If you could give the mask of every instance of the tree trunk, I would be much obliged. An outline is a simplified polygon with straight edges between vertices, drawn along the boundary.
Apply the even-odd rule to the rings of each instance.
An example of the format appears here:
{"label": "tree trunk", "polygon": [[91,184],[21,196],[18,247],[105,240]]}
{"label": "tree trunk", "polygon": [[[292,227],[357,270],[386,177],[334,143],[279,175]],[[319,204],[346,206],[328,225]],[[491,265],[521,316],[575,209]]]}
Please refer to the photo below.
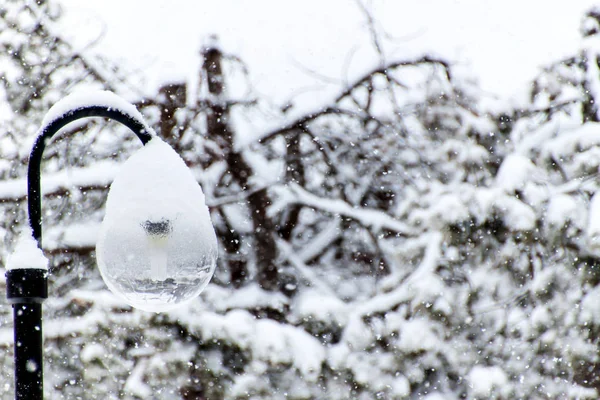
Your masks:
{"label": "tree trunk", "polygon": [[[209,47],[204,50],[204,62],[202,67],[208,89],[210,108],[207,113],[207,128],[210,135],[215,138],[223,150],[229,173],[243,191],[250,191],[249,178],[254,175],[254,171],[246,161],[243,154],[234,150],[233,133],[228,123],[230,107],[225,101],[218,101],[223,98],[224,86],[224,76],[222,70],[223,53],[215,47]],[[272,203],[265,189],[249,194],[247,204],[255,233],[254,240],[257,268],[257,279],[260,286],[266,290],[276,290],[278,286],[278,272],[275,262],[277,255],[277,249],[274,236],[274,224],[267,215],[267,207]],[[238,261],[230,265],[232,284],[240,287],[247,276],[246,264]],[[225,246],[227,250],[238,251],[240,246]]]}

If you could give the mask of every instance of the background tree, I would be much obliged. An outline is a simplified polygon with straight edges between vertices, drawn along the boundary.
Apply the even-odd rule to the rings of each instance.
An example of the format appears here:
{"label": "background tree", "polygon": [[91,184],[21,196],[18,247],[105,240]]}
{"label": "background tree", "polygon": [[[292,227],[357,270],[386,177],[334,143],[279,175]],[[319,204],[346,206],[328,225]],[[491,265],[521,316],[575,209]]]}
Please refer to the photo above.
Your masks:
{"label": "background tree", "polygon": [[[220,261],[215,278],[197,302],[182,310],[153,315],[127,307],[106,290],[95,267],[94,246],[108,187],[121,162],[139,146],[124,129],[97,119],[71,126],[48,149],[44,166],[44,250],[51,260],[51,297],[45,305],[46,389],[48,398],[131,399],[312,399],[435,399],[596,398],[598,394],[598,274],[597,181],[599,142],[596,105],[599,74],[595,42],[599,24],[595,8],[583,19],[583,49],[575,56],[548,66],[533,83],[530,97],[516,108],[505,100],[493,107],[450,61],[426,55],[415,59],[386,60],[375,28],[370,33],[381,58],[374,68],[350,81],[332,102],[315,106],[314,112],[274,109],[251,90],[252,77],[242,61],[209,39],[200,51],[202,61],[197,82],[168,82],[153,95],[142,96],[129,76],[106,60],[75,49],[54,28],[61,11],[53,2],[23,4],[14,0],[0,7],[0,57],[3,106],[0,141],[0,205],[3,211],[3,262],[20,227],[24,225],[25,165],[31,139],[48,108],[67,93],[80,88],[108,88],[134,101],[153,127],[175,148],[195,174],[206,195],[220,243]],[[0,358],[7,383],[12,379],[10,306],[0,306],[0,345],[6,349]],[[10,384],[0,388],[2,398],[13,398]]]}

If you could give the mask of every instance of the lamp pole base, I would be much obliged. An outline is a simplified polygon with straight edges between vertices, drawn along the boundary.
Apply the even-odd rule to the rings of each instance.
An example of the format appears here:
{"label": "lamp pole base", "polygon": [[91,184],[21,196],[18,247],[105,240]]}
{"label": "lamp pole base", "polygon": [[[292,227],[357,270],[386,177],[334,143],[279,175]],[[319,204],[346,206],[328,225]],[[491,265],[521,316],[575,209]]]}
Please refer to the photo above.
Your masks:
{"label": "lamp pole base", "polygon": [[48,292],[47,285],[47,279],[48,271],[44,269],[13,269],[6,272],[7,295],[8,301],[13,305],[14,331],[15,388],[15,400],[43,400],[43,345],[42,322],[42,303],[47,297]]}

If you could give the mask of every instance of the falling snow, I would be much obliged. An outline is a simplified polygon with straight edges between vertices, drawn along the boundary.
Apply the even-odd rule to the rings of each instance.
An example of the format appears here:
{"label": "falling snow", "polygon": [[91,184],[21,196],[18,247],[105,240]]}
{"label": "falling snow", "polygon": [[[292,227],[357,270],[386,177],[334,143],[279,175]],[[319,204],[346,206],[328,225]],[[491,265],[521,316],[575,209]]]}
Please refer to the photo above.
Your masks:
{"label": "falling snow", "polygon": [[[187,38],[171,46],[186,46],[197,56],[193,79],[170,74],[143,82],[145,73],[96,50],[94,41],[81,44],[65,31],[64,19],[54,1],[22,4],[16,0],[0,7],[0,65],[3,72],[0,98],[0,204],[4,222],[0,228],[0,261],[3,268],[49,268],[50,295],[44,304],[44,370],[46,397],[54,399],[404,399],[594,399],[600,397],[597,332],[600,328],[600,77],[600,9],[593,9],[583,18],[579,48],[548,62],[515,97],[492,96],[478,84],[464,62],[427,52],[389,51],[394,42],[379,23],[392,17],[354,3],[371,56],[356,55],[361,65],[333,74],[307,70],[329,94],[315,97],[262,92],[259,76],[265,73],[228,39],[204,38],[199,49]],[[26,228],[27,156],[40,126],[79,106],[95,104],[122,110],[126,115],[145,120],[153,139],[143,147],[127,128],[98,118],[71,123],[47,146],[42,167],[43,250]],[[1,399],[13,399],[11,306],[0,301]],[[182,307],[147,306],[155,288]],[[165,12],[159,31],[174,23]],[[123,296],[124,290],[142,297],[141,303]],[[178,289],[194,287],[183,298]]]}

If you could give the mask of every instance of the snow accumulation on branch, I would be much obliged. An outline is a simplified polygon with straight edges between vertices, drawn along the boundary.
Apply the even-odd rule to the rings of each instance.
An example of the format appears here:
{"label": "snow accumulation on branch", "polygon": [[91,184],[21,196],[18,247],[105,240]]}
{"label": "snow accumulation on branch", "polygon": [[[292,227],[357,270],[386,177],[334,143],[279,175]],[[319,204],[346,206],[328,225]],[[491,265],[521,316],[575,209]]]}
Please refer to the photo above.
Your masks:
{"label": "snow accumulation on branch", "polygon": [[[288,133],[295,130],[299,130],[306,131],[306,126],[318,118],[325,115],[344,115],[363,120],[378,121],[366,113],[348,110],[338,107],[334,107],[326,105],[321,105],[304,114],[295,119],[291,118],[287,119],[288,122],[278,122],[275,128],[271,128],[267,127],[264,133],[260,135],[256,138],[256,142],[263,144],[280,135]],[[254,142],[248,141],[243,144],[247,146]],[[236,150],[240,151],[243,150],[243,147]],[[328,102],[324,104],[331,104]]]}
{"label": "snow accumulation on branch", "polygon": [[261,185],[254,188],[240,192],[242,193],[227,196],[223,196],[216,198],[206,198],[206,202],[208,207],[213,208],[218,208],[229,204],[233,204],[240,203],[246,200],[251,196],[259,192],[268,188],[268,185]]}
{"label": "snow accumulation on branch", "polygon": [[[96,39],[89,43],[86,43],[84,47],[77,49],[72,46],[72,41],[63,36],[63,30],[45,13],[34,7],[28,8],[35,16],[36,20],[57,42],[67,43],[72,47],[73,59],[79,60],[84,66],[86,71],[88,71],[96,78],[103,83],[104,87],[110,90],[116,89],[112,83],[115,78],[110,71],[94,60],[94,58],[86,56],[87,50],[95,45],[102,39],[103,35],[98,36]],[[125,81],[121,80],[121,87],[125,85],[131,90],[132,88],[136,93],[139,91],[134,89],[132,85],[128,85]]]}
{"label": "snow accumulation on branch", "polygon": [[[56,173],[45,175],[42,184],[42,191],[43,195],[50,195],[63,193],[74,189],[83,190],[94,188],[107,187],[111,183],[119,168],[119,164],[109,160],[103,160],[82,168],[76,168],[60,171]],[[27,181],[24,177],[20,179],[8,180],[0,182],[0,201],[17,201],[25,199],[27,195]]]}
{"label": "snow accumulation on branch", "polygon": [[82,251],[95,249],[101,225],[99,221],[86,221],[84,222],[69,224],[62,224],[59,226],[52,226],[45,231],[44,244],[45,251],[50,252],[69,250]]}
{"label": "snow accumulation on branch", "polygon": [[400,67],[415,66],[425,64],[437,65],[443,68],[447,80],[451,81],[452,77],[450,71],[450,65],[444,59],[426,56],[412,60],[403,60],[386,64],[368,72],[349,85],[347,89],[340,94],[336,99],[337,103],[347,96],[356,88],[365,84],[373,75],[380,74],[387,74],[387,71]]}
{"label": "snow accumulation on branch", "polygon": [[[283,188],[277,188],[281,197],[289,204],[299,204],[310,207],[336,215],[344,216],[352,219],[367,227],[371,228],[375,231],[386,229],[396,232],[399,234],[410,235],[416,234],[415,230],[408,225],[403,223],[384,212],[377,210],[363,207],[358,209],[340,199],[326,199],[315,195],[307,191],[300,186],[295,184],[290,184]],[[279,202],[277,206],[282,206]]]}
{"label": "snow accumulation on branch", "polygon": [[353,316],[360,318],[373,314],[387,311],[393,308],[402,302],[411,298],[410,292],[413,285],[419,282],[427,282],[427,276],[435,271],[435,268],[441,256],[441,250],[443,235],[439,232],[432,232],[427,235],[427,243],[424,256],[419,265],[415,270],[402,280],[402,282],[392,291],[378,295],[354,308]]}
{"label": "snow accumulation on branch", "polygon": [[[331,105],[338,103],[351,94],[357,88],[363,85],[371,79],[374,75],[381,74],[388,76],[388,71],[396,68],[403,67],[416,66],[426,64],[437,66],[443,69],[445,77],[449,83],[452,78],[450,71],[450,66],[444,59],[427,56],[418,59],[397,61],[368,71],[349,85],[339,94],[311,110],[300,110],[293,112],[286,118],[284,122],[278,121],[276,127],[267,127],[264,133],[256,137],[256,142],[261,143],[265,143],[277,136],[299,129],[305,131],[308,124],[320,117],[326,115],[345,115],[367,121],[367,120],[377,122],[378,120],[368,113],[354,111]],[[253,142],[246,142],[246,146]]]}
{"label": "snow accumulation on branch", "polygon": [[[338,359],[347,353],[361,341],[364,335],[362,331],[364,327],[363,318],[392,310],[402,303],[411,301],[416,293],[426,291],[436,290],[434,284],[431,288],[433,281],[428,277],[434,273],[437,264],[441,256],[443,236],[439,231],[433,231],[426,235],[426,244],[425,253],[418,267],[401,281],[394,289],[388,292],[378,294],[368,300],[357,303],[350,303],[346,305],[347,315],[347,325],[343,332],[340,342],[331,349],[332,359]],[[419,334],[424,334],[423,327],[419,326]],[[407,323],[406,328],[411,324]]]}
{"label": "snow accumulation on branch", "polygon": [[315,274],[311,268],[307,266],[299,256],[295,254],[291,246],[286,242],[282,240],[278,240],[278,245],[286,258],[303,276],[303,277],[309,281],[311,285],[322,292],[337,298],[337,295],[334,290],[327,285],[317,274]]}
{"label": "snow accumulation on branch", "polygon": [[341,218],[337,217],[306,244],[302,248],[298,250],[297,255],[302,262],[306,263],[321,254],[339,238],[342,232],[341,222]]}
{"label": "snow accumulation on branch", "polygon": [[290,364],[308,381],[316,381],[320,374],[323,363],[327,356],[326,350],[317,339],[301,328],[282,323],[269,319],[257,319],[246,310],[233,310],[224,315],[206,311],[202,312],[201,315],[191,313],[187,310],[180,309],[164,315],[167,318],[171,318],[184,325],[193,333],[201,337],[206,342],[213,340],[223,341],[227,343],[234,343],[244,350],[250,351],[254,358],[272,364]]}

